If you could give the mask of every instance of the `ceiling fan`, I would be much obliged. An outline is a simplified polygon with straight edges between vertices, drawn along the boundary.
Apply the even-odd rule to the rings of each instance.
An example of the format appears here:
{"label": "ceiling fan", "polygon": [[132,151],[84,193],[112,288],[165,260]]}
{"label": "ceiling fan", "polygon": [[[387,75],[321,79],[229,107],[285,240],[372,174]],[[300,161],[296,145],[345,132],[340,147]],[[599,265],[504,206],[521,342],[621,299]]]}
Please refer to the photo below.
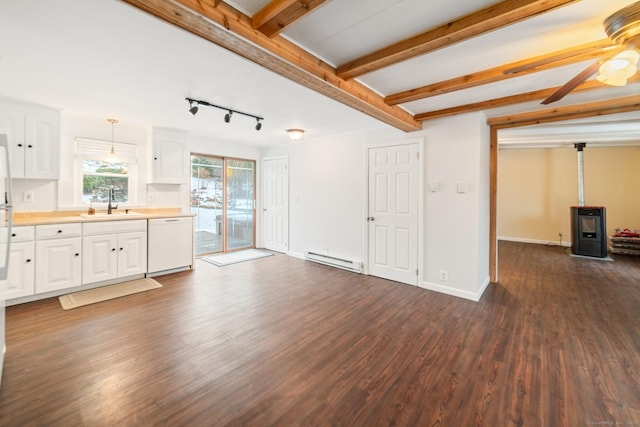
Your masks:
{"label": "ceiling fan", "polygon": [[566,83],[542,102],[542,104],[549,104],[559,100],[597,73],[597,79],[606,84],[617,86],[622,86],[627,83],[627,79],[635,74],[640,56],[638,52],[640,48],[640,0],[614,13],[605,19],[603,23],[605,31],[610,40],[615,43],[616,47],[599,60],[588,67]]}

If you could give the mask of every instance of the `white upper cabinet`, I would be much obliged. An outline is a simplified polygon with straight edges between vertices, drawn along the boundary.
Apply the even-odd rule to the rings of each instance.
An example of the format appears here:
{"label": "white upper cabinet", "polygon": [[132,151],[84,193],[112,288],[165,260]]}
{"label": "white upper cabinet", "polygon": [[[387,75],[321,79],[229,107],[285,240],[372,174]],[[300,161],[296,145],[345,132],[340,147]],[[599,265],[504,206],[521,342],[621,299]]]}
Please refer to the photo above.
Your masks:
{"label": "white upper cabinet", "polygon": [[58,179],[59,175],[60,125],[60,116],[58,112],[54,111],[40,111],[27,114],[25,124],[24,178]]}
{"label": "white upper cabinet", "polygon": [[0,133],[8,134],[12,178],[58,179],[59,175],[60,121],[60,115],[59,111],[32,105],[0,100]]}
{"label": "white upper cabinet", "polygon": [[152,128],[150,140],[148,144],[149,150],[149,170],[148,183],[171,184],[183,184],[187,183],[187,160],[186,137],[184,132],[172,129],[158,128]]}

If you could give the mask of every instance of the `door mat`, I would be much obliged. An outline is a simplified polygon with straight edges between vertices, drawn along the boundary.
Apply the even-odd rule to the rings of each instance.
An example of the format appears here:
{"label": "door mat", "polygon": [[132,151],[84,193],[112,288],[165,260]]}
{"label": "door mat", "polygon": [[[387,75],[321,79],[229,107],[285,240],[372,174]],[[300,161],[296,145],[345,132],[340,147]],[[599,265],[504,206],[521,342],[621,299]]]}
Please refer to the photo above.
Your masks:
{"label": "door mat", "polygon": [[220,267],[228,265],[251,260],[271,256],[273,255],[273,253],[257,249],[249,249],[240,251],[221,254],[200,258],[203,260]]}
{"label": "door mat", "polygon": [[145,291],[162,287],[162,285],[153,279],[149,278],[144,278],[136,280],[97,288],[60,296],[59,300],[63,309],[67,310],[79,307],[125,296]]}

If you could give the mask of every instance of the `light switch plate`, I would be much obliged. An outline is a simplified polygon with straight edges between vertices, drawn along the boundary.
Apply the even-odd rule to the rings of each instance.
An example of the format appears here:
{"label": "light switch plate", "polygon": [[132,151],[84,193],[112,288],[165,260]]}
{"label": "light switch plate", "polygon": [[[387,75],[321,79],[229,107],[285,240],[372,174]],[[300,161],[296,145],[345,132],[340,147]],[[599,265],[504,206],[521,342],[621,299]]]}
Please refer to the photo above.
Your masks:
{"label": "light switch plate", "polygon": [[439,185],[436,181],[436,183],[428,183],[428,191],[431,192],[438,192],[439,190]]}
{"label": "light switch plate", "polygon": [[459,193],[466,193],[467,191],[467,184],[465,183],[458,183],[456,189],[458,194]]}

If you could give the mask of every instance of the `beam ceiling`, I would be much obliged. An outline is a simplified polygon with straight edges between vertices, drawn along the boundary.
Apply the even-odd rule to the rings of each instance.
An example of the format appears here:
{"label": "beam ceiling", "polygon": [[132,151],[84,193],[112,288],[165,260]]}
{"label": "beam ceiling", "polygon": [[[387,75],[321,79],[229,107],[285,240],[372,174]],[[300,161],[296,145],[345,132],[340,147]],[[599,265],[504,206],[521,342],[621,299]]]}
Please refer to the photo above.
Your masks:
{"label": "beam ceiling", "polygon": [[122,0],[129,4],[218,45],[285,77],[401,130],[412,131],[421,129],[421,123],[414,120],[412,115],[399,107],[385,105],[383,97],[356,81],[346,81],[336,76],[335,68],[278,35],[270,38],[253,28],[251,18],[222,2],[216,6],[211,2],[204,2],[200,0]]}
{"label": "beam ceiling", "polygon": [[337,68],[337,75],[344,79],[352,79],[359,76],[394,64],[459,42],[499,28],[504,27],[565,5],[573,3],[580,0],[505,0],[455,20],[396,43],[346,63]]}
{"label": "beam ceiling", "polygon": [[384,101],[391,106],[439,95],[486,84],[505,80],[549,69],[567,65],[599,57],[605,52],[615,47],[609,39],[604,39],[595,42],[591,42],[574,47],[507,64],[462,76],[461,76],[386,96]]}
{"label": "beam ceiling", "polygon": [[272,37],[278,34],[291,24],[306,14],[326,1],[327,0],[308,0],[304,1],[298,0],[274,0],[269,3],[252,17],[252,27],[261,32],[268,37]]}
{"label": "beam ceiling", "polygon": [[531,112],[491,118],[487,119],[487,124],[497,129],[525,126],[550,122],[570,120],[601,115],[608,115],[640,110],[640,95],[625,97],[583,104],[566,106]]}

